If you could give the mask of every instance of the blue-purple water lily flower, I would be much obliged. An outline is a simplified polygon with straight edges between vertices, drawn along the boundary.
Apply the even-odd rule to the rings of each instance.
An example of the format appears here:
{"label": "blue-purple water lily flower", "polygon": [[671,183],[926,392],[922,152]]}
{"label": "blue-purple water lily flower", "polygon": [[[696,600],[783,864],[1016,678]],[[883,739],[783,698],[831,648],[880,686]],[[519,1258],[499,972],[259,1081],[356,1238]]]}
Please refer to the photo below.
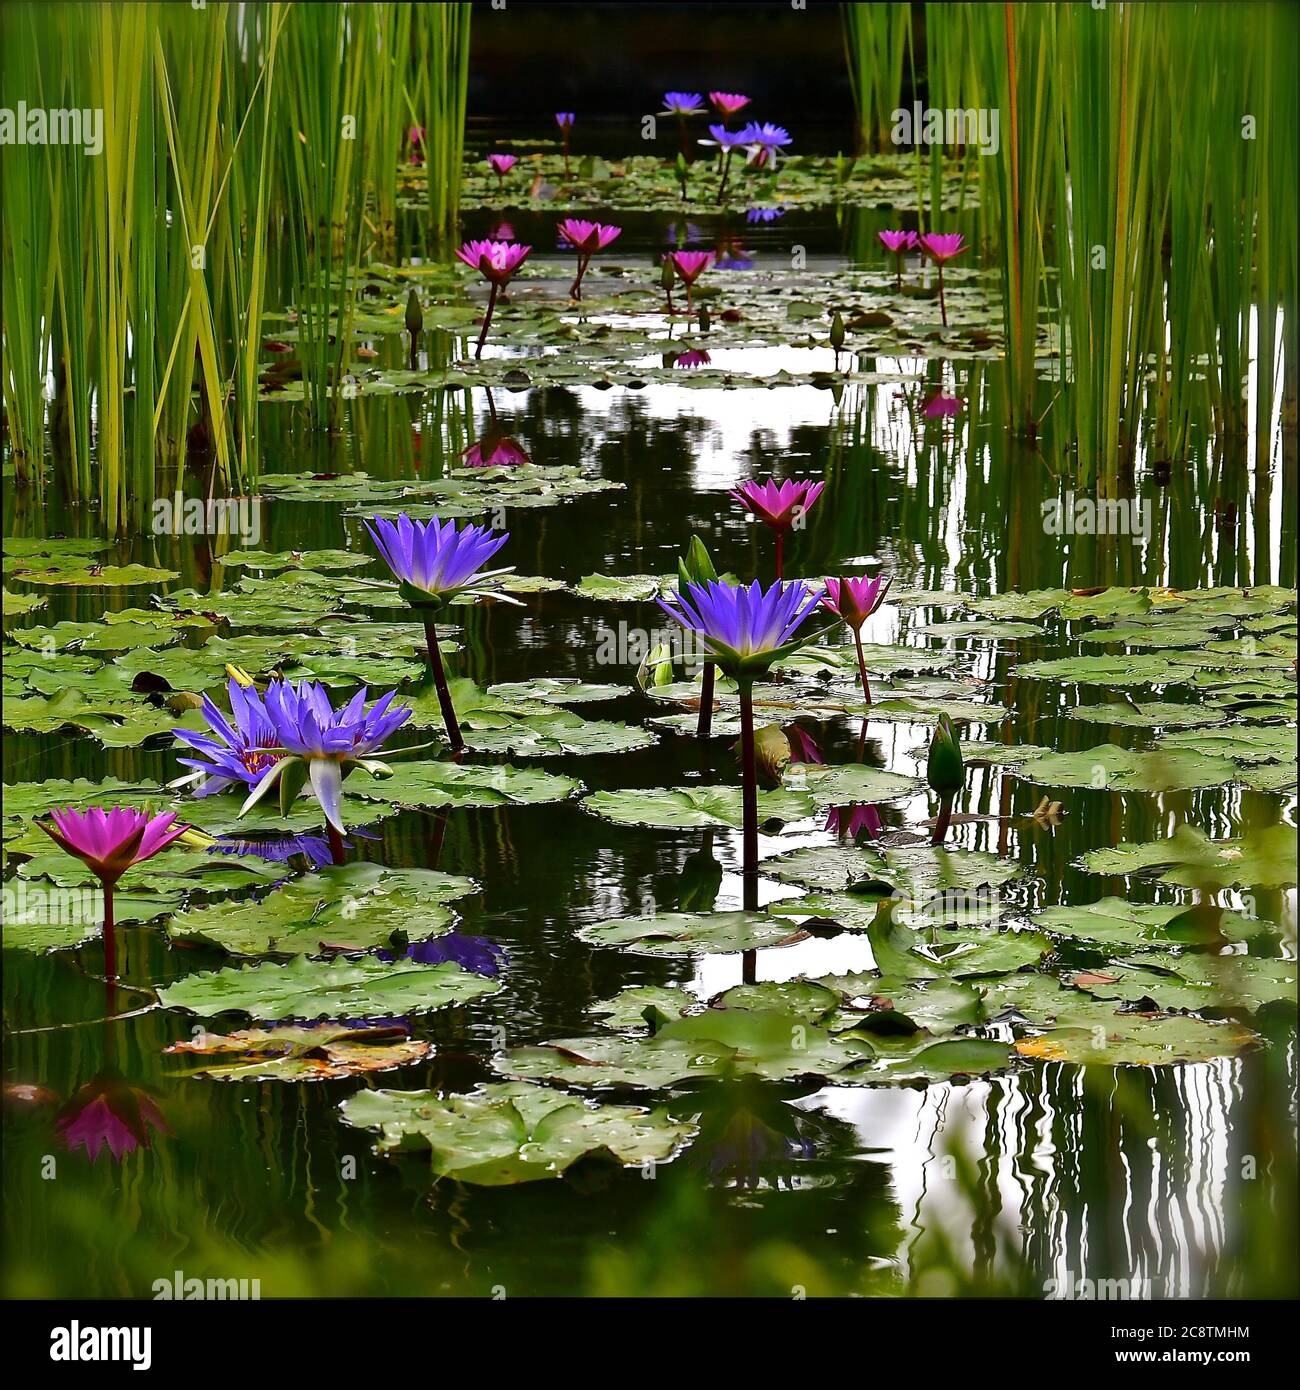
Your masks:
{"label": "blue-purple water lily flower", "polygon": [[232,680],[230,688],[234,727],[209,700],[203,707],[216,736],[180,734],[195,751],[208,754],[208,761],[182,759],[200,775],[226,786],[239,781],[252,787],[240,812],[241,816],[278,784],[283,810],[308,786],[332,829],[342,834],[342,780],[358,766],[372,775],[388,775],[391,769],[374,756],[390,735],[411,716],[406,706],[392,707],[397,692],[391,691],[367,708],[364,686],[343,708],[334,709],[324,685],[305,681],[295,684],[278,678],[269,683],[264,697]]}
{"label": "blue-purple water lily flower", "polygon": [[232,716],[228,719],[209,696],[203,695],[201,707],[212,734],[176,730],[177,739],[202,756],[195,758],[181,757],[178,762],[195,770],[173,786],[195,784],[195,795],[205,796],[222,791],[236,783],[255,786],[281,755],[276,751],[279,741],[272,721],[256,689],[231,678],[227,687]]}
{"label": "blue-purple water lily flower", "polygon": [[746,682],[767,671],[774,662],[799,648],[816,634],[796,639],[794,633],[819,604],[819,596],[800,581],[776,582],[765,591],[757,581],[747,586],[719,582],[691,583],[668,599],[657,600],[665,612],[682,627],[697,634],[720,669],[734,679]]}
{"label": "blue-purple water lily flower", "polygon": [[[506,543],[509,534],[474,524],[457,525],[453,520],[418,522],[403,513],[391,520],[377,516],[364,522],[380,553],[397,580],[404,598],[415,607],[439,607],[460,593],[485,594],[484,583],[512,570],[513,566],[487,571],[483,567]],[[519,602],[493,589],[493,596],[508,602]]]}

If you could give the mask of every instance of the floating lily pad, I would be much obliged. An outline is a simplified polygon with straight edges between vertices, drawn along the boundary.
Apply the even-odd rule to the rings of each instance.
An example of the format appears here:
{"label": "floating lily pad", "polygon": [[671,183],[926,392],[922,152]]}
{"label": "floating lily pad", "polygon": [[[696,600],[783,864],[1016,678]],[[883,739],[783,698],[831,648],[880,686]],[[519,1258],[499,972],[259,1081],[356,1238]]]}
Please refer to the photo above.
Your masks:
{"label": "floating lily pad", "polygon": [[405,958],[389,964],[372,957],[325,961],[297,955],[286,964],[267,962],[242,968],[230,968],[190,975],[158,990],[160,1002],[167,1008],[179,1008],[207,1017],[233,1012],[268,1021],[287,1019],[347,1019],[405,1015],[468,1002],[499,990],[500,982],[465,970],[449,961],[428,967]]}
{"label": "floating lily pad", "polygon": [[1222,888],[1235,886],[1269,888],[1295,886],[1297,871],[1297,828],[1283,823],[1251,832],[1238,839],[1212,841],[1197,828],[1183,824],[1169,838],[1141,844],[1126,843],[1085,853],[1078,862],[1087,872],[1116,875],[1140,874],[1158,870],[1162,882],[1201,888]]}
{"label": "floating lily pad", "polygon": [[487,767],[427,761],[395,763],[392,776],[348,787],[348,794],[367,801],[380,801],[403,807],[434,808],[445,806],[486,807],[539,804],[566,800],[581,788],[581,783],[573,778],[505,765]]}
{"label": "floating lily pad", "polygon": [[488,1084],[466,1095],[444,1095],[428,1091],[362,1091],[342,1103],[343,1120],[356,1127],[379,1130],[378,1151],[428,1147],[434,1172],[440,1176],[491,1187],[561,1176],[576,1160],[593,1155],[607,1156],[628,1167],[671,1160],[696,1133],[695,1125],[671,1119],[663,1111],[585,1101],[544,1087],[518,1082]]}
{"label": "floating lily pad", "polygon": [[329,866],[283,884],[258,900],[193,908],[176,914],[167,925],[172,938],[196,938],[211,942],[236,955],[323,953],[328,949],[360,951],[391,943],[398,936],[417,941],[436,935],[452,923],[455,913],[446,905],[474,891],[477,885],[471,879],[430,870],[385,868],[371,863]]}
{"label": "floating lily pad", "polygon": [[1231,761],[1189,748],[1162,746],[1148,752],[1137,752],[1112,744],[1103,745],[1073,753],[1044,752],[1026,760],[1012,769],[1018,777],[1046,786],[1089,787],[1100,790],[1155,792],[1222,785],[1234,779],[1237,770]]}
{"label": "floating lily pad", "polygon": [[1273,924],[1217,907],[1184,903],[1138,904],[1108,896],[1090,904],[1048,907],[1037,913],[1036,923],[1053,934],[1108,945],[1147,947],[1212,943],[1217,940],[1240,941],[1277,930]]}
{"label": "floating lily pad", "polygon": [[[596,792],[584,798],[580,804],[584,810],[616,823],[667,829],[678,829],[722,826],[737,829],[743,828],[742,794],[740,787],[682,787],[635,789]],[[811,794],[778,790],[758,793],[758,816],[760,824],[771,821],[793,822],[813,814],[814,802]]]}
{"label": "floating lily pad", "polygon": [[667,913],[611,920],[585,926],[576,933],[580,939],[599,945],[625,947],[638,955],[687,956],[738,952],[778,944],[800,934],[797,927],[762,913],[746,912],[714,912],[710,913]]}
{"label": "floating lily pad", "polygon": [[699,1005],[697,1000],[684,990],[670,986],[636,985],[627,987],[608,999],[598,1001],[591,1006],[590,1011],[603,1025],[618,1031],[644,1032],[650,1031],[645,1014],[648,1009],[669,1019],[679,1017]]}
{"label": "floating lily pad", "polygon": [[197,1039],[175,1042],[163,1050],[169,1054],[184,1054],[209,1059],[188,1074],[232,1081],[309,1081],[332,1080],[390,1070],[428,1057],[433,1049],[428,1041],[411,1038],[406,1028],[377,1026],[350,1028],[333,1024],[238,1030],[229,1034],[202,1033]]}
{"label": "floating lily pad", "polygon": [[1065,713],[1071,718],[1120,727],[1149,728],[1161,727],[1180,728],[1192,728],[1221,723],[1223,717],[1220,711],[1193,704],[1177,704],[1162,702],[1139,704],[1114,702],[1102,704],[1070,707]]}

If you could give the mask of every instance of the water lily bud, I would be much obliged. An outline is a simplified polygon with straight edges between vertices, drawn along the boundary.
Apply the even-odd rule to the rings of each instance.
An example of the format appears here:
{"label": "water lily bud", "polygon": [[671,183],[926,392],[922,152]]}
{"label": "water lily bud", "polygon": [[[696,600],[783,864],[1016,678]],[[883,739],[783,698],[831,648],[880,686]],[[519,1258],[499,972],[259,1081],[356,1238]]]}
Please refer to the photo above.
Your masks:
{"label": "water lily bud", "polygon": [[960,791],[964,784],[964,766],[959,741],[949,716],[941,713],[932,738],[927,761],[927,780],[931,789],[939,795],[948,795]]}
{"label": "water lily bud", "polygon": [[685,197],[689,172],[689,167],[684,155],[680,152],[676,156],[675,171],[676,177],[681,186],[683,193]]}
{"label": "water lily bud", "polygon": [[668,259],[664,259],[661,270],[660,281],[661,286],[665,291],[670,291],[673,285],[675,278],[675,273],[672,261]]}
{"label": "water lily bud", "polygon": [[685,556],[679,559],[678,565],[679,579],[681,586],[691,583],[700,584],[717,580],[718,576],[708,551],[698,536],[693,535]]}
{"label": "water lily bud", "polygon": [[423,319],[422,310],[416,288],[410,287],[405,312],[405,327],[412,336],[418,335],[422,331]]}
{"label": "water lily bud", "polygon": [[678,879],[677,905],[678,911],[691,912],[711,911],[715,906],[723,878],[723,867],[708,849],[701,849],[687,856]]}
{"label": "water lily bud", "polygon": [[845,326],[841,313],[836,309],[832,320],[829,337],[832,348],[837,352],[844,346],[846,335]]}

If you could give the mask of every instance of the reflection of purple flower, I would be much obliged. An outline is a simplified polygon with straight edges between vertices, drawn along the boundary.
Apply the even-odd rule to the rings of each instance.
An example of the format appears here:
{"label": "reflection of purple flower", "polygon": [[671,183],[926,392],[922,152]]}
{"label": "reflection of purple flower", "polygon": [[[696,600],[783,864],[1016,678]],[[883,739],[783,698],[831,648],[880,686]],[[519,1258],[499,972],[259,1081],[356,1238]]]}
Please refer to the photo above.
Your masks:
{"label": "reflection of purple flower", "polygon": [[747,210],[745,219],[750,223],[770,223],[783,217],[786,211],[782,208],[754,207]]}
{"label": "reflection of purple flower", "polygon": [[[408,945],[404,957],[421,964],[434,965],[451,962],[472,973],[495,978],[508,964],[508,957],[503,947],[486,937],[451,931],[434,938]],[[380,960],[391,962],[397,958],[389,951],[378,951],[377,955]]]}
{"label": "reflection of purple flower", "polygon": [[412,944],[407,948],[406,956],[420,964],[437,964],[450,961],[473,973],[495,978],[508,963],[508,957],[503,947],[488,938],[452,931],[427,941]]}
{"label": "reflection of purple flower", "polygon": [[[303,856],[315,867],[322,867],[333,863],[328,841],[324,837],[304,834],[300,835],[260,838],[223,837],[209,847],[209,853],[240,856],[253,856],[277,863],[285,863],[298,856]],[[351,848],[354,841],[361,839],[376,840],[378,836],[354,829],[349,832],[350,838],[343,841],[344,848]]]}

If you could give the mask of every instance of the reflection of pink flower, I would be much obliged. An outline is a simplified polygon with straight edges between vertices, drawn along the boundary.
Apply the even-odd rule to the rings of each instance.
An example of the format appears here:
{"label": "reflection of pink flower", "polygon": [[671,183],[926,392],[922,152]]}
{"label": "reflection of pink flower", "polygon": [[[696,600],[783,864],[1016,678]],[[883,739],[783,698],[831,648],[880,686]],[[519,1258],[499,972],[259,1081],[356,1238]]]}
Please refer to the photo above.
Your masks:
{"label": "reflection of pink flower", "polygon": [[469,467],[490,467],[527,465],[531,463],[531,458],[516,439],[496,430],[487,430],[480,439],[460,453],[464,464]]}
{"label": "reflection of pink flower", "polygon": [[425,130],[423,126],[413,124],[408,131],[408,142],[411,148],[410,162],[414,164],[420,164],[424,163],[423,147]]}
{"label": "reflection of pink flower", "polygon": [[504,219],[499,219],[492,227],[488,234],[488,240],[509,242],[514,241],[516,233],[512,223]]}
{"label": "reflection of pink flower", "polygon": [[928,399],[924,407],[923,413],[926,419],[949,417],[955,417],[959,412],[962,404],[959,399],[947,396],[938,391]]}
{"label": "reflection of pink flower", "polygon": [[799,724],[791,724],[784,728],[795,761],[804,764],[823,765],[824,761],[816,744],[810,735]]}
{"label": "reflection of pink flower", "polygon": [[673,367],[693,368],[711,364],[711,358],[708,350],[689,350],[677,354],[672,361]]}
{"label": "reflection of pink flower", "polygon": [[106,1147],[119,1163],[126,1154],[140,1147],[150,1148],[150,1129],[168,1135],[171,1131],[152,1098],[144,1091],[130,1086],[117,1074],[105,1071],[80,1088],[55,1119],[55,1126],[70,1149],[84,1148],[93,1164],[102,1149]]}
{"label": "reflection of pink flower", "polygon": [[861,835],[874,839],[879,837],[884,828],[877,807],[867,804],[830,808],[825,830],[855,838]]}

